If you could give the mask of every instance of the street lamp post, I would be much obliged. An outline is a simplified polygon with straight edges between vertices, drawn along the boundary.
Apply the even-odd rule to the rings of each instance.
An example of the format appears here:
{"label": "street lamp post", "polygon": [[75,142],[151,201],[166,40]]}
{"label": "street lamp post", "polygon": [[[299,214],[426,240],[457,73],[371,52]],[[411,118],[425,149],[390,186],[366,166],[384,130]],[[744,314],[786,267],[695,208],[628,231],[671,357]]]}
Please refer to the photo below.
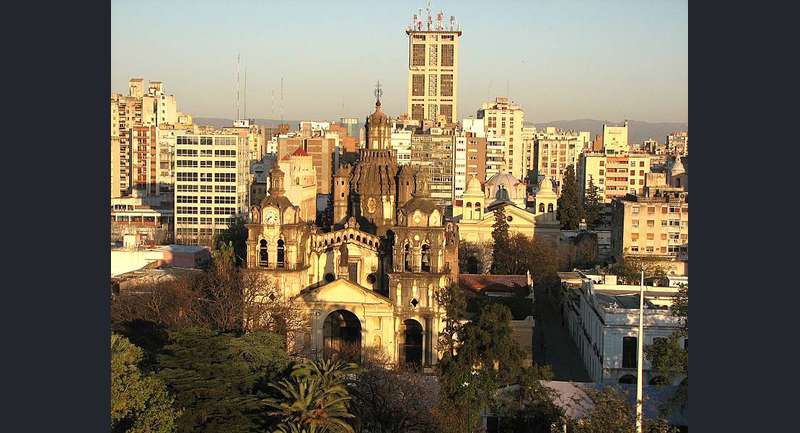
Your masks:
{"label": "street lamp post", "polygon": [[638,333],[637,356],[637,370],[636,393],[636,433],[642,433],[642,415],[643,381],[643,343],[644,339],[643,328],[644,288],[644,269],[641,273],[640,290],[639,321]]}

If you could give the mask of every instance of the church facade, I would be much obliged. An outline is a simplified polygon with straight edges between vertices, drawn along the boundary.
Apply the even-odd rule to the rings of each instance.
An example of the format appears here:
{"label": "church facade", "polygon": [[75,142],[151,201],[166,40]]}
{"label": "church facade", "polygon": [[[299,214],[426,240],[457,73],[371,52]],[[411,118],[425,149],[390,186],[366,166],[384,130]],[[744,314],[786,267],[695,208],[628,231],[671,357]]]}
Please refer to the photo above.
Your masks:
{"label": "church facade", "polygon": [[378,90],[375,110],[367,119],[367,147],[359,150],[359,159],[354,165],[342,167],[333,177],[331,205],[332,225],[319,228],[300,205],[286,198],[285,174],[278,165],[271,171],[269,193],[260,203],[250,209],[247,246],[247,267],[273,278],[279,291],[307,312],[311,320],[310,329],[294,345],[309,354],[325,357],[338,355],[359,358],[370,352],[379,353],[395,365],[431,366],[437,362],[436,342],[443,325],[444,310],[435,300],[435,291],[458,280],[458,226],[444,221],[444,211],[430,200],[429,180],[426,175],[409,166],[398,167],[390,142],[392,122],[382,110]]}

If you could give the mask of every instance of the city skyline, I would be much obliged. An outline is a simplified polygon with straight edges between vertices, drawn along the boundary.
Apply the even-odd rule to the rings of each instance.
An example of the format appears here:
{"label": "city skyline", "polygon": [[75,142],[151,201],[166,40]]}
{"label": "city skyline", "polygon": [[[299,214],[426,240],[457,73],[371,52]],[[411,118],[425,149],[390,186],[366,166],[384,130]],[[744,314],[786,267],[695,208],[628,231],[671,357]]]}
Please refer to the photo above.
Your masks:
{"label": "city skyline", "polygon": [[[380,12],[367,2],[310,3],[302,6],[243,2],[236,5],[214,6],[204,2],[160,4],[156,14],[145,2],[112,2],[112,92],[126,93],[128,78],[137,77],[166,82],[166,92],[178,96],[179,110],[200,117],[235,118],[236,57],[241,56],[241,88],[247,73],[247,117],[279,119],[335,119],[352,116],[361,118],[374,102],[373,85],[379,79],[384,87],[384,110],[394,117],[406,111],[407,36],[402,32],[425,2],[382,5]],[[526,110],[526,121],[540,122],[585,118],[617,120],[632,119],[656,122],[688,122],[688,9],[685,1],[643,5],[622,0],[610,5],[578,1],[528,4],[508,2],[489,10],[473,2],[438,1],[431,4],[433,14],[442,9],[447,19],[454,14],[462,30],[458,118],[474,116],[481,103],[506,94]],[[281,77],[284,82],[284,109],[280,108]],[[281,40],[281,44],[269,48],[269,40]],[[140,22],[154,22],[143,31]]]}

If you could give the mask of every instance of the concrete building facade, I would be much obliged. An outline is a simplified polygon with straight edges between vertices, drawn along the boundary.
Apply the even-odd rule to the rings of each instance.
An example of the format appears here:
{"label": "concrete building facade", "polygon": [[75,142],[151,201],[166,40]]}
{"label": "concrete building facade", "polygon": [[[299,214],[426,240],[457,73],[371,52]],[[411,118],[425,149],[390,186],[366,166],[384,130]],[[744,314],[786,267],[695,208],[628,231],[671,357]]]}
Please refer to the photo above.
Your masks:
{"label": "concrete building facade", "polygon": [[525,161],[525,151],[523,135],[524,112],[520,106],[512,102],[506,97],[497,97],[494,102],[484,103],[477,113],[477,119],[484,119],[484,125],[488,140],[500,138],[504,145],[505,172],[509,173],[519,179],[525,179],[527,175]]}
{"label": "concrete building facade", "polygon": [[580,154],[577,165],[576,174],[581,193],[585,194],[589,187],[590,181],[597,187],[599,195],[604,203],[609,203],[615,198],[623,197],[628,194],[640,194],[644,191],[646,175],[651,172],[651,155],[642,153],[633,153],[613,155],[596,152]]}
{"label": "concrete building facade", "polygon": [[448,26],[443,21],[443,13],[438,13],[435,25],[429,11],[427,23],[423,23],[423,17],[415,15],[411,24],[405,29],[408,36],[408,75],[407,98],[407,113],[410,118],[419,122],[426,120],[436,121],[441,114],[446,123],[452,123],[459,117],[457,113],[459,41],[462,34],[460,27],[456,26],[452,16]]}
{"label": "concrete building facade", "polygon": [[214,236],[219,232],[227,229],[236,216],[246,214],[249,203],[249,196],[251,181],[249,157],[249,151],[246,140],[235,134],[181,134],[176,137],[176,172],[174,210],[175,220],[175,241],[179,244],[213,246]]}

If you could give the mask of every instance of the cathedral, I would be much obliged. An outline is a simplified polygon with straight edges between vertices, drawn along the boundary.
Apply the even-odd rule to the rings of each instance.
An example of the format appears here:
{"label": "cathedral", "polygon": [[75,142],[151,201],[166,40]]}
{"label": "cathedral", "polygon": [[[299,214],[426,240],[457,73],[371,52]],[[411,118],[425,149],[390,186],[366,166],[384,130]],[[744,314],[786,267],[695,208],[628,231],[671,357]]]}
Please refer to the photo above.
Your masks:
{"label": "cathedral", "polygon": [[333,177],[330,226],[320,227],[306,217],[307,212],[286,197],[285,173],[276,165],[270,173],[269,193],[259,204],[250,208],[247,247],[247,267],[273,277],[279,291],[303,307],[311,319],[311,328],[294,345],[309,354],[326,357],[339,354],[357,358],[367,353],[380,353],[395,365],[433,366],[437,361],[436,341],[443,326],[444,311],[435,300],[435,291],[458,280],[458,226],[444,220],[444,210],[430,200],[429,178],[409,165],[398,168],[395,152],[390,145],[391,121],[381,108],[379,88],[375,110],[366,120],[367,146],[360,150],[356,164],[341,167]]}

